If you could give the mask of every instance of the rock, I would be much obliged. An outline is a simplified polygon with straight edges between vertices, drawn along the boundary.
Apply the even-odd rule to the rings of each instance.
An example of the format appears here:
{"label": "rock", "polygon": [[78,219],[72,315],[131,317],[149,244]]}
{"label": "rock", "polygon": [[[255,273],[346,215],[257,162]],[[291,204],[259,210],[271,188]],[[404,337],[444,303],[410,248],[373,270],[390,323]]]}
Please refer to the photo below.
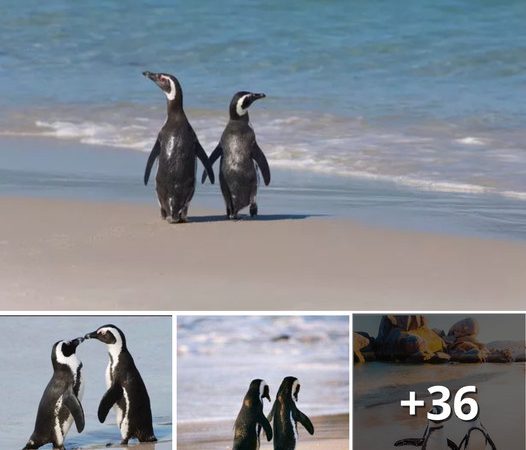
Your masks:
{"label": "rock", "polygon": [[448,337],[453,336],[458,339],[458,338],[466,336],[474,336],[478,335],[479,331],[479,325],[477,320],[472,318],[467,318],[462,320],[454,324],[450,329],[448,333]]}
{"label": "rock", "polygon": [[353,346],[354,362],[365,363],[365,358],[362,353],[361,350],[367,347],[370,343],[369,339],[362,335],[356,332],[353,332]]}
{"label": "rock", "polygon": [[449,354],[442,352],[436,352],[427,362],[431,363],[432,364],[441,364],[449,362],[451,360],[451,356]]}
{"label": "rock", "polygon": [[510,351],[514,362],[524,362],[526,359],[525,352],[526,354],[526,346],[524,341],[494,341],[487,344],[487,347],[490,352],[499,351]]}
{"label": "rock", "polygon": [[418,315],[393,315],[389,316],[383,316],[379,328],[379,333],[375,343],[376,356],[380,359],[413,362],[426,362],[433,359],[433,355],[437,352],[443,352],[446,347],[442,338],[434,331],[429,328],[427,320],[424,316]]}
{"label": "rock", "polygon": [[489,352],[486,361],[492,363],[509,363],[514,361],[514,359],[511,350],[507,349],[505,350],[496,350]]}

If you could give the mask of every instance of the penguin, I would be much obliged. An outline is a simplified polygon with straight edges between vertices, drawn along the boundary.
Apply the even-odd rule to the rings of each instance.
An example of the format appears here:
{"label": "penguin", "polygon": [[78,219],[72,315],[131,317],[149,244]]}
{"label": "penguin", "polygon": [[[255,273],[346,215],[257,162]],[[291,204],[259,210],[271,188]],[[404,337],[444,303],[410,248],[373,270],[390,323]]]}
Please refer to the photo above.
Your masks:
{"label": "penguin", "polygon": [[147,185],[152,167],[156,159],[159,159],[156,181],[156,190],[160,207],[161,217],[171,223],[179,223],[186,222],[189,204],[193,196],[195,188],[196,162],[196,157],[200,159],[212,183],[214,183],[214,174],[209,160],[183,110],[183,94],[181,86],[177,78],[172,75],[164,73],[154,73],[146,71],[142,74],[157,84],[167,97],[167,120],[159,132],[155,143],[148,157],[144,175],[144,184]]}
{"label": "penguin", "polygon": [[274,404],[268,417],[269,421],[273,421],[274,443],[274,450],[295,450],[298,438],[297,423],[301,423],[310,434],[314,435],[314,428],[312,423],[308,417],[297,408],[296,404],[300,389],[300,383],[298,379],[290,376],[284,378],[279,388]]}
{"label": "penguin", "polygon": [[268,384],[263,379],[255,379],[251,381],[248,391],[243,399],[243,403],[235,422],[234,427],[234,433],[233,450],[255,450],[259,449],[260,443],[259,435],[262,427],[264,429],[268,441],[272,441],[272,430],[271,426],[263,412],[263,399],[266,398],[270,403],[270,393]]}
{"label": "penguin", "polygon": [[[219,177],[221,190],[225,201],[227,218],[237,219],[238,211],[250,205],[249,213],[251,217],[257,216],[258,210],[256,199],[258,179],[256,165],[262,174],[265,185],[269,185],[271,177],[269,166],[266,158],[256,141],[255,133],[249,121],[248,109],[251,104],[258,99],[265,98],[265,94],[240,91],[233,96],[229,109],[230,119],[222,135],[219,143],[209,157],[211,167],[217,159],[221,156]],[[207,172],[203,172],[202,183],[206,180]]]}
{"label": "penguin", "polygon": [[465,422],[466,428],[465,434],[458,447],[461,450],[488,450],[486,449],[496,450],[496,447],[488,432],[481,422],[478,414],[473,420]]}
{"label": "penguin", "polygon": [[128,350],[124,333],[114,325],[109,324],[101,327],[85,336],[86,339],[96,339],[107,345],[109,356],[109,361],[106,372],[106,384],[108,389],[101,400],[98,409],[98,416],[100,423],[104,422],[110,409],[115,405],[117,421],[122,437],[121,445],[127,445],[129,440],[135,438],[141,442],[153,442],[157,441],[153,430],[150,400],[144,383],[131,355]]}
{"label": "penguin", "polygon": [[84,387],[82,377],[82,364],[76,354],[76,348],[84,339],[80,337],[69,341],[58,341],[53,345],[51,355],[53,370],[53,375],[45,389],[39,404],[34,430],[24,449],[37,449],[45,444],[52,443],[54,449],[64,450],[64,440],[74,420],[78,433],[82,432],[85,425],[85,418],[81,403]]}
{"label": "penguin", "polygon": [[[445,424],[446,420],[438,421],[428,420],[428,423],[423,435],[421,438],[407,438],[399,440],[394,443],[394,447],[405,446],[412,446],[419,447],[423,450],[443,450],[449,448],[453,450],[458,450],[458,446],[451,440],[447,436],[445,432]],[[443,409],[441,406],[435,406],[429,411],[435,414],[441,414]]]}

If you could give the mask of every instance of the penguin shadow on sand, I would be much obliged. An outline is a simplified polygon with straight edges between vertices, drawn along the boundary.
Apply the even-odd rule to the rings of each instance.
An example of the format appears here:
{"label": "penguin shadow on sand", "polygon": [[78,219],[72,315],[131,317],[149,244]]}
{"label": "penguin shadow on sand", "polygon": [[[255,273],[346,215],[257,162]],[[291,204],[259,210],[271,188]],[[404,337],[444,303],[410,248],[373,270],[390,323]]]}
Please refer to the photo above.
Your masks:
{"label": "penguin shadow on sand", "polygon": [[[417,447],[423,450],[497,450],[497,449],[487,430],[480,421],[479,414],[473,420],[465,422],[465,428],[463,437],[458,445],[450,438],[448,425],[449,419],[441,420],[435,420],[429,419],[425,430],[422,437],[418,438],[406,438],[398,440],[394,444],[395,447],[408,446]],[[441,414],[444,409],[440,406],[434,406],[430,412],[436,415]]]}
{"label": "penguin shadow on sand", "polygon": [[273,441],[273,450],[295,450],[299,438],[298,423],[302,424],[310,434],[314,435],[314,428],[309,418],[299,410],[296,404],[300,389],[300,382],[296,377],[288,376],[283,379],[270,412],[266,418],[263,412],[263,399],[271,401],[270,394],[270,389],[267,383],[261,379],[252,380],[234,425],[234,437],[232,450],[256,450],[260,448],[260,436],[262,429],[268,442]]}
{"label": "penguin shadow on sand", "polygon": [[[85,417],[83,408],[81,403],[84,391],[82,371],[83,366],[76,354],[77,347],[83,342],[90,339],[98,340],[107,345],[109,360],[106,375],[107,390],[100,402],[98,409],[98,419],[103,424],[111,408],[116,410],[117,423],[121,436],[120,446],[127,446],[130,439],[136,439],[141,443],[147,443],[140,448],[154,450],[157,439],[154,435],[150,401],[145,385],[131,355],[127,349],[125,334],[118,328],[112,324],[103,326],[92,332],[69,341],[59,341],[53,345],[51,356],[53,371],[52,377],[45,389],[38,407],[34,430],[23,450],[37,449],[47,444],[52,444],[54,449],[65,450],[64,441],[74,421],[79,434],[85,429]],[[111,442],[106,447],[112,446]]]}
{"label": "penguin shadow on sand", "polygon": [[[248,215],[238,215],[236,222],[252,221],[259,222],[288,221],[293,220],[303,220],[314,217],[325,217],[325,215],[319,214],[262,214],[264,215],[259,215],[255,218]],[[188,221],[190,223],[201,223],[224,222],[233,221],[224,215],[205,215],[203,216],[198,216],[190,217]]]}

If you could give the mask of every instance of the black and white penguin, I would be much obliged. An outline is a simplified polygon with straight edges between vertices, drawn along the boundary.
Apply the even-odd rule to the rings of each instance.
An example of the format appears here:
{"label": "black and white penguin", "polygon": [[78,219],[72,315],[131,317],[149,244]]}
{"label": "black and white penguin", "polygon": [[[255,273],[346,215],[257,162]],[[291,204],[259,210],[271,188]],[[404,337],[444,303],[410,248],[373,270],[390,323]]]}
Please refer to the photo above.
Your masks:
{"label": "black and white penguin", "polygon": [[297,422],[301,423],[310,434],[314,435],[314,428],[312,423],[308,417],[302,412],[298,408],[296,404],[300,389],[300,383],[297,378],[290,376],[283,379],[279,389],[271,411],[268,417],[269,421],[273,421],[274,442],[274,450],[295,450],[298,438]]}
{"label": "black and white penguin", "polygon": [[[448,419],[441,421],[435,421],[428,419],[427,426],[422,437],[420,438],[407,438],[396,441],[394,445],[395,447],[402,446],[413,446],[421,448],[423,450],[443,450],[449,448],[453,450],[458,450],[458,446],[451,440],[447,437],[446,428],[446,423]],[[434,414],[442,414],[442,406],[435,406],[430,410]]]}
{"label": "black and white penguin", "polygon": [[[261,171],[265,185],[270,184],[270,170],[265,156],[257,143],[254,131],[249,121],[248,108],[254,101],[265,97],[265,94],[242,91],[236,93],[232,99],[229,110],[230,119],[222,135],[219,143],[212,153],[209,158],[211,167],[220,156],[220,171],[219,175],[221,190],[225,201],[227,217],[235,220],[240,210],[250,205],[249,213],[252,217],[257,215],[258,210],[256,199],[258,179],[256,165]],[[203,171],[202,182],[206,180],[207,173]]]}
{"label": "black and white penguin", "polygon": [[465,424],[466,427],[465,434],[458,447],[461,450],[495,450],[496,447],[489,433],[481,422],[478,414],[472,421],[466,421]]}
{"label": "black and white penguin", "polygon": [[172,75],[164,73],[152,73],[147,71],[142,74],[155,82],[167,96],[167,120],[158,134],[157,139],[147,161],[144,176],[144,184],[147,185],[151,170],[155,160],[159,158],[158,168],[156,178],[156,189],[162,217],[171,223],[186,222],[189,204],[193,196],[195,188],[195,178],[197,166],[196,157],[200,159],[212,183],[214,183],[214,174],[209,160],[183,110],[183,95],[181,86],[177,79]]}
{"label": "black and white penguin", "polygon": [[70,341],[59,341],[53,345],[51,357],[53,368],[53,375],[45,389],[39,405],[34,430],[24,449],[36,449],[51,442],[54,449],[64,450],[64,440],[74,420],[78,433],[82,432],[85,425],[85,419],[81,402],[84,388],[81,371],[82,364],[77,357],[76,350],[84,338],[77,338]]}
{"label": "black and white penguin", "polygon": [[97,339],[107,345],[109,356],[109,361],[106,372],[106,384],[108,389],[101,400],[98,410],[98,416],[100,423],[104,422],[110,409],[115,405],[118,426],[120,430],[122,439],[121,444],[126,446],[130,439],[136,438],[141,442],[153,442],[157,440],[154,434],[152,422],[152,416],[149,396],[145,385],[131,355],[128,350],[124,333],[114,325],[109,324],[101,327],[85,336],[86,339]]}
{"label": "black and white penguin", "polygon": [[243,403],[234,425],[234,438],[232,450],[255,450],[259,449],[260,443],[259,436],[262,427],[265,432],[269,442],[272,438],[272,430],[271,426],[263,412],[263,398],[270,400],[270,394],[269,387],[265,381],[260,379],[256,379],[251,382],[248,390],[243,400]]}

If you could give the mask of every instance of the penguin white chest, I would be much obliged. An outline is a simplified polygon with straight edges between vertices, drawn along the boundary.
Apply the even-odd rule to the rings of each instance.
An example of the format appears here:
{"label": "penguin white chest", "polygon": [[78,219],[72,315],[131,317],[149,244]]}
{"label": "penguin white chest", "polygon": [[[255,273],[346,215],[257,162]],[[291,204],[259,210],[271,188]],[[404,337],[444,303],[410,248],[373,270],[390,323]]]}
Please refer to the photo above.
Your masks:
{"label": "penguin white chest", "polygon": [[298,439],[297,425],[293,417],[292,410],[290,413],[290,422],[291,424],[294,437],[294,439],[297,443]]}

